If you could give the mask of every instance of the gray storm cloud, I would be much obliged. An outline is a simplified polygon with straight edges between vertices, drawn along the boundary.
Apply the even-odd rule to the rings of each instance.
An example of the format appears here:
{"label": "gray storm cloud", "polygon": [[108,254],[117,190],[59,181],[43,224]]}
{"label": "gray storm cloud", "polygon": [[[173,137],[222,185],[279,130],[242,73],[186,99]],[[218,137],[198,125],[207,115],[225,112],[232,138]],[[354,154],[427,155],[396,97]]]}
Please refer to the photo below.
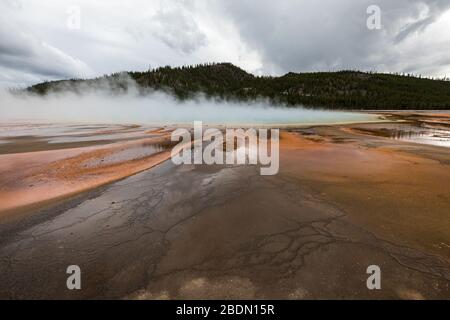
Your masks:
{"label": "gray storm cloud", "polygon": [[[386,72],[411,72],[431,76],[445,76],[450,74],[450,63],[446,53],[450,51],[450,2],[446,0],[284,0],[280,2],[265,0],[197,0],[181,1],[137,0],[126,2],[118,0],[79,1],[25,0],[2,0],[0,4],[0,87],[22,86],[50,79],[88,77],[125,70],[146,70],[150,67],[228,61],[256,74],[280,74],[290,71],[324,71],[342,69],[376,70]],[[378,5],[381,11],[382,30],[369,30],[366,25],[368,5]],[[79,8],[80,29],[68,28],[67,21],[72,13],[67,9],[74,5]]]}
{"label": "gray storm cloud", "polygon": [[[438,20],[450,7],[449,0],[376,0],[323,0],[319,1],[297,0],[288,0],[281,3],[268,0],[258,1],[257,7],[253,1],[244,0],[240,1],[227,1],[225,6],[229,15],[238,27],[242,36],[262,54],[264,62],[280,72],[293,71],[312,71],[346,69],[356,69],[398,72],[406,71],[404,66],[412,62],[416,64],[416,72],[426,72],[437,67],[416,58],[424,56],[430,57],[438,51],[442,56],[442,67],[446,65],[444,50],[440,42],[428,48],[427,52],[417,50],[421,45],[420,33],[425,32],[427,28]],[[371,5],[377,5],[381,10],[382,30],[367,29],[367,8]],[[416,37],[417,46],[402,46],[401,42],[409,37]],[[449,42],[450,34],[444,37]]]}

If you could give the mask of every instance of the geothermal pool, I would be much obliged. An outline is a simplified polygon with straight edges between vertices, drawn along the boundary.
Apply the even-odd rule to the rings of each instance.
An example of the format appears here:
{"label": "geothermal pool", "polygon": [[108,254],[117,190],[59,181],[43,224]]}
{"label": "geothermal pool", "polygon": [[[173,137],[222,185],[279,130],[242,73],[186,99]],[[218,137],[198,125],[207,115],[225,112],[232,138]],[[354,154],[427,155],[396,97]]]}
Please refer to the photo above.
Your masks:
{"label": "geothermal pool", "polygon": [[46,123],[94,123],[101,124],[105,123],[120,124],[130,123],[137,124],[155,124],[159,125],[184,124],[192,125],[193,121],[202,121],[206,124],[223,125],[303,125],[325,124],[378,121],[379,117],[373,114],[365,113],[309,109],[299,107],[275,106],[267,101],[240,102],[220,101],[202,98],[180,102],[170,96],[158,93],[147,96],[135,96],[131,95],[119,96],[113,96],[99,93],[94,95],[87,94],[80,96],[69,94],[61,96],[51,96],[43,98],[33,96],[21,98],[0,94],[2,122],[23,122],[27,121]]}

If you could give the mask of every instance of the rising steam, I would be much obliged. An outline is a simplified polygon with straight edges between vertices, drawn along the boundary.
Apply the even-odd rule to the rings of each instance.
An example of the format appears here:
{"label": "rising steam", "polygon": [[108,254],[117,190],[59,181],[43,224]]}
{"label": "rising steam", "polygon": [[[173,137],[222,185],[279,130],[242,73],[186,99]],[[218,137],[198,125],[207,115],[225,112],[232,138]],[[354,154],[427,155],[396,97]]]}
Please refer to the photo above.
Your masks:
{"label": "rising steam", "polygon": [[273,106],[270,102],[263,100],[252,102],[234,102],[209,99],[199,95],[195,99],[180,101],[171,95],[160,91],[146,92],[144,95],[130,79],[126,79],[126,91],[118,94],[122,87],[108,81],[96,81],[95,86],[89,86],[82,84],[75,87],[61,88],[44,96],[34,94],[24,93],[17,95],[6,91],[0,92],[0,104],[1,122],[34,121],[104,123],[170,124],[190,124],[194,121],[202,121],[209,124],[279,124],[352,122],[373,120],[376,116],[347,112],[340,112],[320,110],[313,110],[297,107]]}

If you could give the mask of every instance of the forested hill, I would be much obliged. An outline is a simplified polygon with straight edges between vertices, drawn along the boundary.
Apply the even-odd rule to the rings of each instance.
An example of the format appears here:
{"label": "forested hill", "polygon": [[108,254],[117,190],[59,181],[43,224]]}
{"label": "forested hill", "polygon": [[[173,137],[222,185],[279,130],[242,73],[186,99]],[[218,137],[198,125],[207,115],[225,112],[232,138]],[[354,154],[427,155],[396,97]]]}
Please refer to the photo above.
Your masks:
{"label": "forested hill", "polygon": [[291,73],[278,77],[261,77],[252,75],[229,63],[218,63],[174,68],[164,67],[145,72],[133,72],[119,73],[88,80],[66,80],[40,83],[26,89],[37,94],[46,94],[53,91],[75,90],[76,91],[94,89],[102,86],[106,83],[117,93],[127,91],[131,82],[130,77],[136,82],[138,89],[142,94],[146,94],[149,90],[163,90],[171,93],[180,99],[188,99],[202,93],[208,97],[246,101],[261,98],[269,99],[275,103],[282,103],[294,106],[301,105],[312,107],[324,107],[335,109],[450,109],[450,81],[436,80],[411,76],[350,71],[307,73]]}

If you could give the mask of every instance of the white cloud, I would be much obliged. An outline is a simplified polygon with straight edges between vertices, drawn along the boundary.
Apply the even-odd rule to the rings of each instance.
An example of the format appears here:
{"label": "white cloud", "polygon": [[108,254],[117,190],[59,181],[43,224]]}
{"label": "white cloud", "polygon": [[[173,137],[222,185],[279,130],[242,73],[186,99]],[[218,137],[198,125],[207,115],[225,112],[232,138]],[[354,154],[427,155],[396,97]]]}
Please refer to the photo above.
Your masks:
{"label": "white cloud", "polygon": [[26,83],[30,80],[34,80],[75,77],[86,77],[94,75],[87,65],[80,60],[73,57],[36,36],[32,29],[8,18],[12,12],[4,9],[0,14],[0,67],[2,71],[0,78],[0,82],[4,82],[14,84]]}

